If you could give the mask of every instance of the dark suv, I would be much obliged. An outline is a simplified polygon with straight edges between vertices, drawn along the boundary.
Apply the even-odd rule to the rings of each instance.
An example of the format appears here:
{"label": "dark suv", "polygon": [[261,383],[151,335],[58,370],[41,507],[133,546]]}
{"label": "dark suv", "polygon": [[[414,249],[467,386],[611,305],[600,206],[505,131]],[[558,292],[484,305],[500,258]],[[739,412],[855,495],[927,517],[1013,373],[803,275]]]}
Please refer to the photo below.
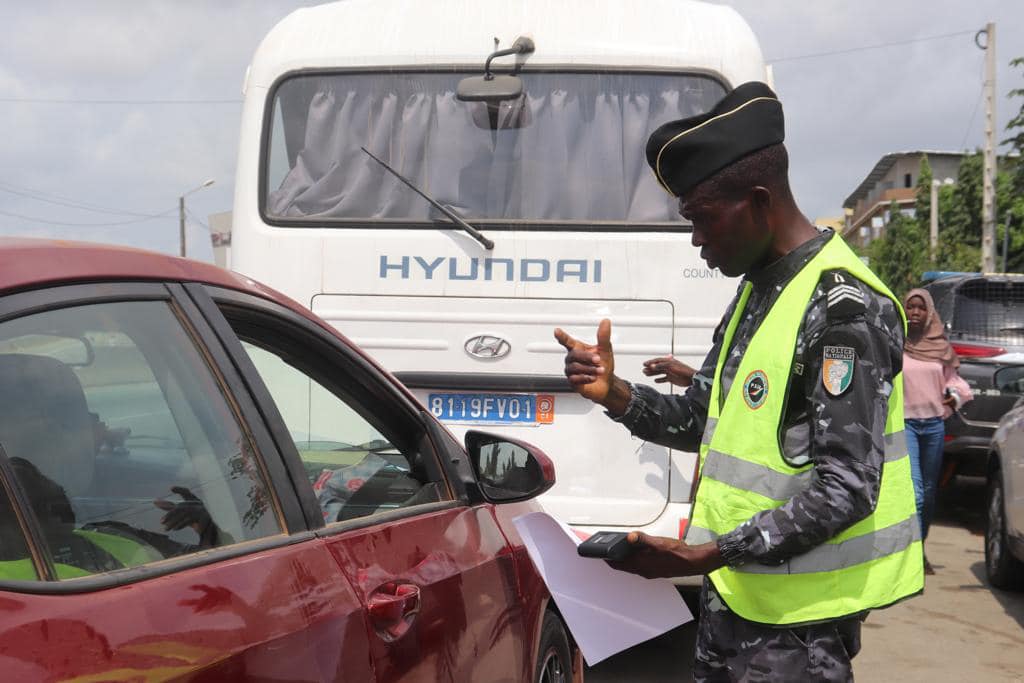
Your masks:
{"label": "dark suv", "polygon": [[947,458],[946,476],[955,473],[983,475],[992,437],[1000,419],[1014,404],[1020,396],[1015,386],[1001,386],[995,375],[1004,368],[1024,364],[1024,274],[933,273],[924,274],[925,288],[931,293],[940,316],[945,324],[950,341],[961,359],[960,374],[972,388],[974,399],[966,404],[946,421],[945,451]]}

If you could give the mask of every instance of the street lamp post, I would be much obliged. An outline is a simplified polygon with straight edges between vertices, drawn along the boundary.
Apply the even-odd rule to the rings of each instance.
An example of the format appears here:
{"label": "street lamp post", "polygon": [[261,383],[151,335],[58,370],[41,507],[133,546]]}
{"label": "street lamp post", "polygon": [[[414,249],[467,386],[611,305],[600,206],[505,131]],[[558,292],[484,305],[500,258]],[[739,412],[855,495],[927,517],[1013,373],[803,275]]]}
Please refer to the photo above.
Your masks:
{"label": "street lamp post", "polygon": [[185,197],[204,188],[214,185],[215,179],[209,179],[200,185],[186,192],[179,196],[179,244],[181,257],[186,257],[186,241],[185,218]]}

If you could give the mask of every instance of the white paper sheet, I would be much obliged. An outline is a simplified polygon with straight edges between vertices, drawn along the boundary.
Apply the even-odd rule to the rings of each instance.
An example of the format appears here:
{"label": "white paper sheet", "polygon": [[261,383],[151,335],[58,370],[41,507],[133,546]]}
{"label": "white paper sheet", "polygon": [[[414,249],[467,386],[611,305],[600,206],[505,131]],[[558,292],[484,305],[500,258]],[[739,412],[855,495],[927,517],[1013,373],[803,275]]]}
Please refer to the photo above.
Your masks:
{"label": "white paper sheet", "polygon": [[603,560],[579,557],[577,547],[581,541],[570,528],[542,512],[533,512],[513,520],[535,565],[538,569],[563,616],[588,665],[593,665],[621,651],[664,633],[694,619],[672,582],[666,579],[646,579],[636,575],[611,569]]}

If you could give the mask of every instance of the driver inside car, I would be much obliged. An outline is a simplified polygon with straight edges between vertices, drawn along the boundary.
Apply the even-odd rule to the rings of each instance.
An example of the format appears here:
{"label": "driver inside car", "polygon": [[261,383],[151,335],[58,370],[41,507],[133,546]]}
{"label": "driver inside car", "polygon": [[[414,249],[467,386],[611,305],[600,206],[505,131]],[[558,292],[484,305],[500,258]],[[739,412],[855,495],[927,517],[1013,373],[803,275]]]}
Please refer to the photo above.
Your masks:
{"label": "driver inside car", "polygon": [[[201,500],[187,488],[177,486],[170,489],[181,501],[158,498],[152,504],[164,512],[160,521],[164,533],[146,530],[113,519],[80,524],[71,501],[78,497],[87,497],[92,491],[100,444],[96,437],[96,416],[89,412],[79,379],[67,365],[47,356],[24,354],[1,354],[0,359],[0,383],[6,390],[0,397],[0,443],[3,447],[5,477],[15,479],[7,485],[19,487],[29,502],[51,556],[58,578],[69,578],[140,565],[234,542],[215,524]],[[30,561],[15,550],[25,545],[3,537],[20,532],[10,502],[4,497],[0,511],[4,521],[0,530],[0,578],[35,578]],[[171,538],[170,532],[191,527],[199,537],[193,545]]]}
{"label": "driver inside car", "polygon": [[[164,534],[150,531],[112,520],[77,525],[72,506],[63,488],[41,473],[35,465],[21,457],[9,458],[10,469],[27,497],[51,556],[58,578],[65,579],[129,567],[232,543],[232,539],[214,523],[202,502],[184,486],[171,489],[184,500],[177,504],[160,498],[153,503],[166,512],[162,519],[163,528],[169,532],[191,526],[199,536],[196,544],[181,543]],[[4,566],[12,561],[5,557],[0,563],[0,578],[23,578],[9,575]],[[0,511],[8,519],[16,519],[10,509]],[[5,548],[18,546],[4,543]],[[3,507],[9,506],[5,498]]]}

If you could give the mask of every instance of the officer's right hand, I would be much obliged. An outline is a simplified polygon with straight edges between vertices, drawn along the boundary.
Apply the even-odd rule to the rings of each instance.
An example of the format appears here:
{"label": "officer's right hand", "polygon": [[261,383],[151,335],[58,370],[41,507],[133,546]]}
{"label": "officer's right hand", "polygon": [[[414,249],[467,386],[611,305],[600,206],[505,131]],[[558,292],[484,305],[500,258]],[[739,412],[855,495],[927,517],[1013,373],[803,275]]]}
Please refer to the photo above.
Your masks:
{"label": "officer's right hand", "polygon": [[614,384],[614,359],[611,342],[611,322],[607,318],[600,322],[597,332],[597,344],[588,344],[572,337],[559,327],[554,330],[555,339],[569,351],[565,357],[565,374],[574,390],[586,398],[598,403],[605,403]]}

